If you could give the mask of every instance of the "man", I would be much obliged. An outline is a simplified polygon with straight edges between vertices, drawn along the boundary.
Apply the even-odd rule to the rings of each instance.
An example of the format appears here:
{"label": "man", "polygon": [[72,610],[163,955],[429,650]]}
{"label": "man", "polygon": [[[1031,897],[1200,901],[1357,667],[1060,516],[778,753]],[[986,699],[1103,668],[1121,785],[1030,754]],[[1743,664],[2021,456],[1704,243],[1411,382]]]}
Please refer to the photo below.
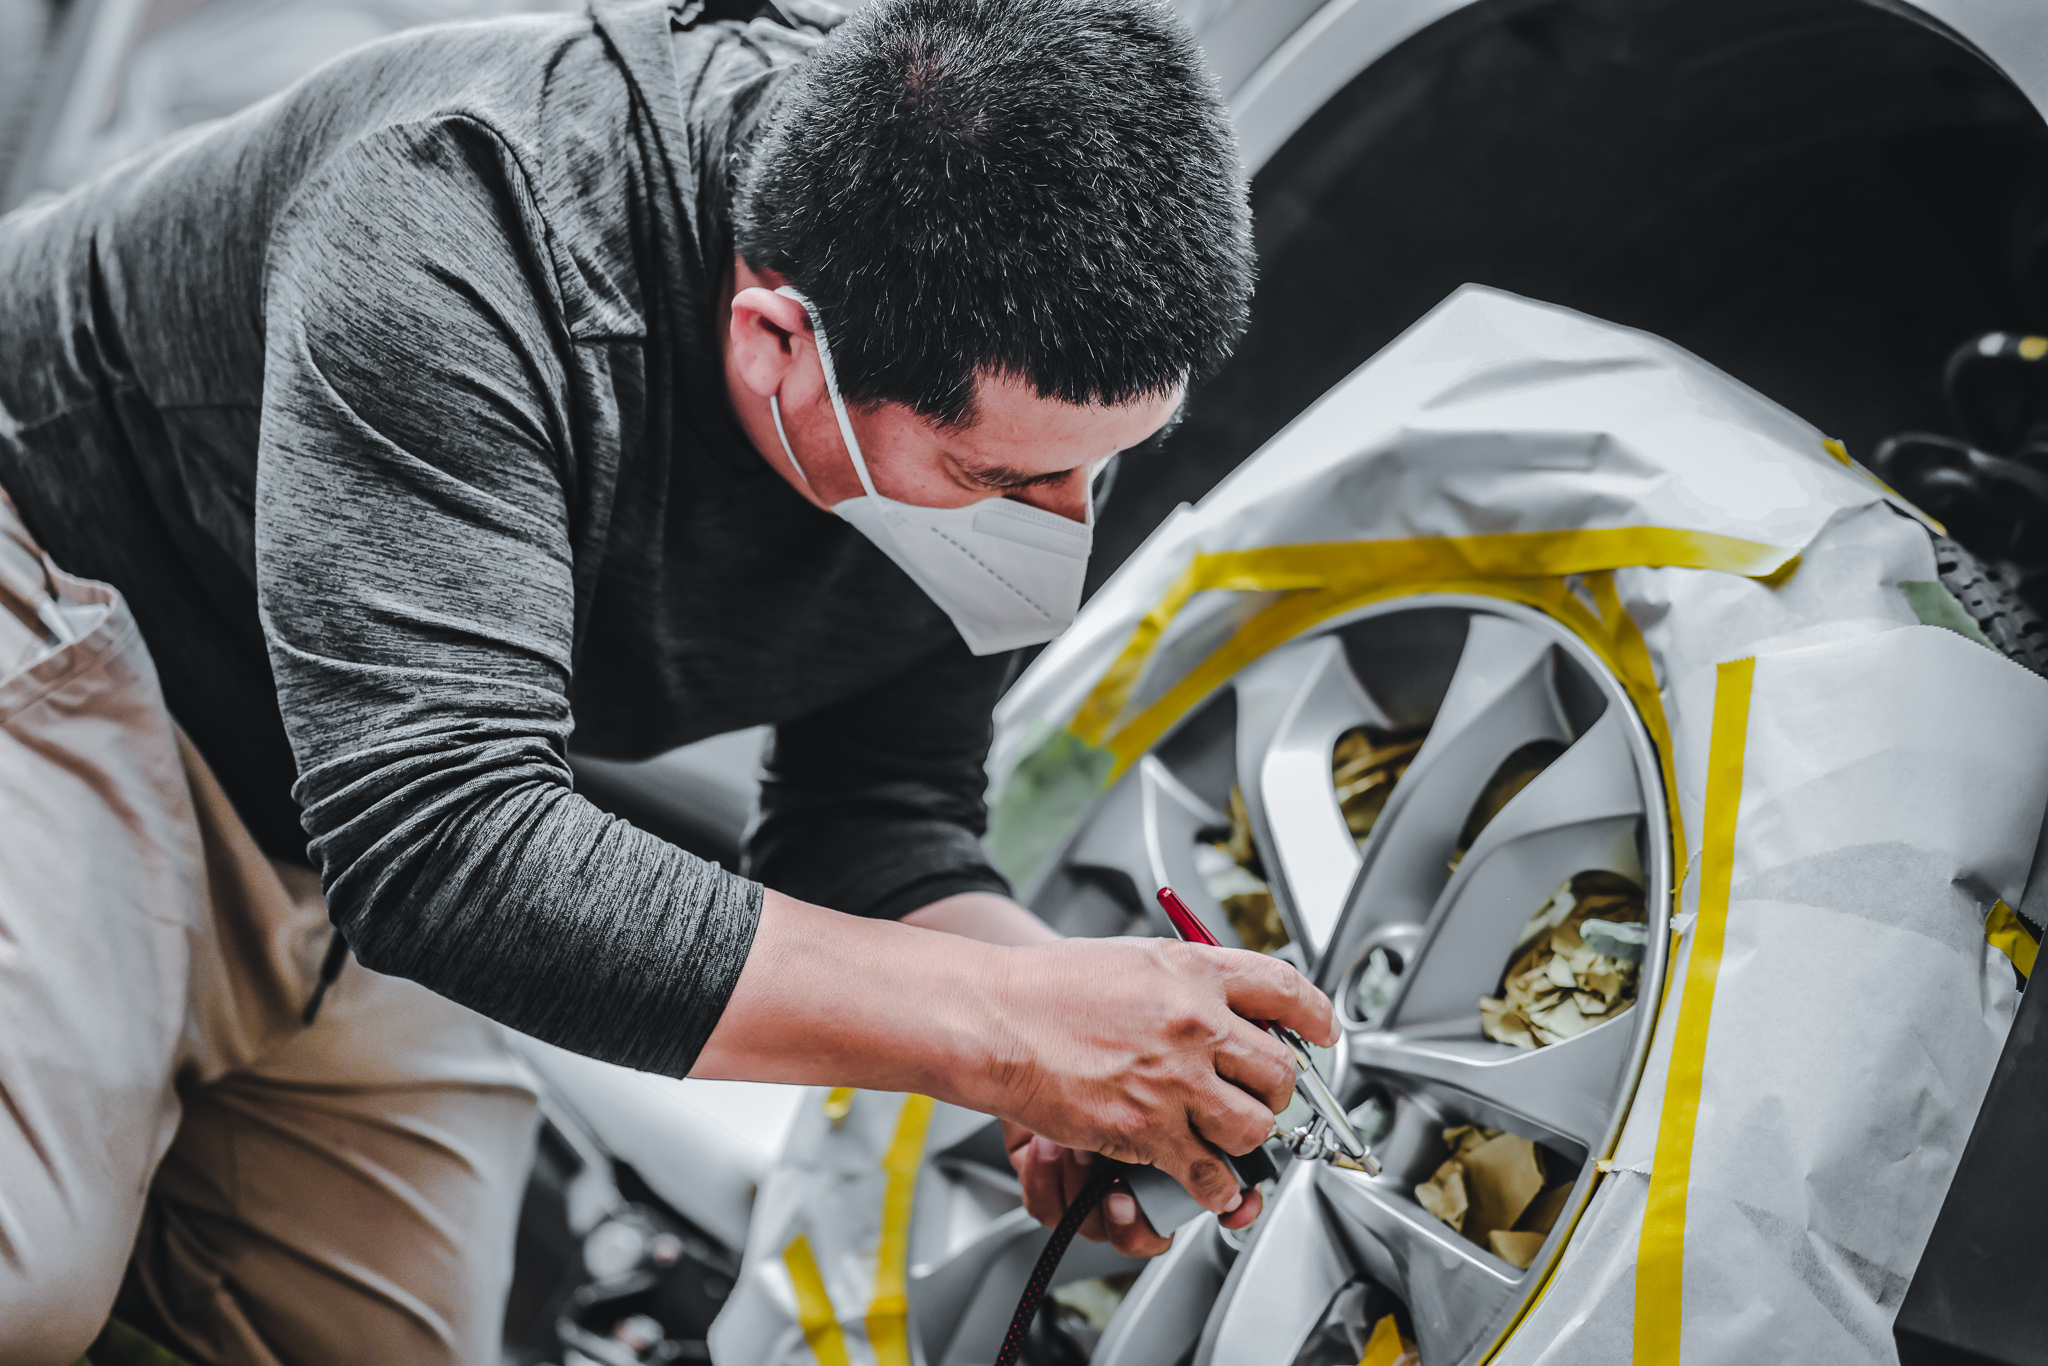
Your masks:
{"label": "man", "polygon": [[[536,18],[411,33],[346,56],[287,93],[0,227],[0,680],[0,1308],[0,1360],[69,1362],[116,1296],[202,1362],[479,1361],[491,1357],[532,1124],[531,1092],[480,1015],[589,1054],[657,1072],[924,1091],[1004,1118],[1034,1212],[1055,1214],[1090,1152],[1158,1162],[1237,1225],[1254,1215],[1215,1156],[1257,1144],[1292,1087],[1288,1054],[1243,1017],[1276,1017],[1328,1040],[1329,1002],[1277,961],[1149,941],[1063,943],[1013,901],[979,849],[989,714],[1016,646],[1050,637],[1075,610],[1099,467],[1157,433],[1242,327],[1250,281],[1245,202],[1223,116],[1188,35],[1155,0],[881,0],[832,33],[642,0],[579,18]],[[728,874],[596,810],[572,791],[566,744],[628,758],[764,721],[778,728],[744,877]],[[1141,1253],[1163,1246],[1123,1198],[1093,1230]]]}

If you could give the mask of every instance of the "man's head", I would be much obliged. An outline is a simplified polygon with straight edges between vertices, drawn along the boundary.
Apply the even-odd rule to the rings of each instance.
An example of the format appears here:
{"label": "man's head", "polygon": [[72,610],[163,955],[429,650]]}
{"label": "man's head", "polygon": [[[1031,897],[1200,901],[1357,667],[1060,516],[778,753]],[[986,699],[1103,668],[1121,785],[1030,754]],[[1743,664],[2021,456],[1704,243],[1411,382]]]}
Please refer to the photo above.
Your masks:
{"label": "man's head", "polygon": [[[877,483],[885,494],[938,507],[1006,494],[1068,512],[1087,466],[1154,433],[1174,412],[1186,381],[1220,364],[1245,324],[1252,272],[1247,209],[1232,136],[1196,46],[1172,11],[1156,0],[876,0],[844,23],[789,80],[735,187],[735,239],[739,255],[728,362],[738,407],[776,392],[805,472],[831,478],[842,465],[801,307],[760,287],[791,283],[814,303]],[[1066,498],[1033,496],[1064,482]],[[893,432],[920,448],[899,454]]]}

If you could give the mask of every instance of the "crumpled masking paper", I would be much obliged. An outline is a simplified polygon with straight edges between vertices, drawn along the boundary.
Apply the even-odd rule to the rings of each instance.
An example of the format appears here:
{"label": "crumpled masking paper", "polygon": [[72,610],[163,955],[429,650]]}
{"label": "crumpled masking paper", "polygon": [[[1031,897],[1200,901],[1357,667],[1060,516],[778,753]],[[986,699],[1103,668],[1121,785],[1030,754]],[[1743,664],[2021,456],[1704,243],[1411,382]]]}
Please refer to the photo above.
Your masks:
{"label": "crumpled masking paper", "polygon": [[1565,745],[1551,740],[1537,740],[1521,746],[1501,763],[1475,801],[1458,836],[1449,864],[1450,871],[1456,870],[1482,830],[1524,789],[1564,752]]}
{"label": "crumpled masking paper", "polygon": [[1266,881],[1240,788],[1234,785],[1228,802],[1229,833],[1225,842],[1196,849],[1196,866],[1245,948],[1260,952],[1272,952],[1291,942]]}
{"label": "crumpled masking paper", "polygon": [[1501,996],[1479,999],[1483,1032],[1500,1042],[1531,1050],[1573,1036],[1619,1013],[1634,1002],[1647,930],[1644,893],[1636,883],[1620,874],[1595,869],[1577,874],[1545,901],[1525,926],[1504,976]]}
{"label": "crumpled masking paper", "polygon": [[1480,1126],[1462,1125],[1442,1131],[1451,1153],[1429,1180],[1415,1187],[1416,1199],[1434,1216],[1476,1244],[1522,1269],[1531,1264],[1561,1211],[1572,1187],[1569,1181],[1548,1187],[1541,1151],[1527,1138]]}
{"label": "crumpled masking paper", "polygon": [[[1197,850],[1197,868],[1246,948],[1269,953],[1291,942],[1264,874],[1240,788],[1233,785],[1228,804],[1229,832],[1226,841]],[[1389,796],[1426,738],[1426,730],[1385,731],[1375,727],[1356,727],[1339,737],[1332,750],[1332,780],[1347,827],[1357,842],[1363,845],[1384,809]]]}
{"label": "crumpled masking paper", "polygon": [[1391,732],[1362,725],[1344,733],[1333,745],[1332,778],[1347,826],[1356,841],[1363,844],[1376,824],[1391,793],[1426,739],[1426,729]]}
{"label": "crumpled masking paper", "polygon": [[[1197,849],[1197,868],[1246,948],[1269,953],[1291,942],[1264,874],[1240,787],[1233,786],[1228,803],[1229,832],[1225,841]],[[1375,727],[1356,727],[1339,737],[1332,750],[1332,779],[1347,827],[1357,842],[1363,845],[1384,809],[1389,796],[1426,738],[1426,730],[1385,731]]]}

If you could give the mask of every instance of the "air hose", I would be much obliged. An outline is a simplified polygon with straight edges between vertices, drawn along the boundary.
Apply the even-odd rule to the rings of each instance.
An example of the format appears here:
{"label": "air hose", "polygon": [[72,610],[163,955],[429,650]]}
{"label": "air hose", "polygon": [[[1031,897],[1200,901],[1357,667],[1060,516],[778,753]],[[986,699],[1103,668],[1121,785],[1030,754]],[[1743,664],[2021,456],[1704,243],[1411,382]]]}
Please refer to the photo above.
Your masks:
{"label": "air hose", "polygon": [[1064,1213],[1038,1257],[993,1366],[1015,1366],[1032,1323],[1039,1314],[1054,1273],[1082,1223],[1100,1202],[1122,1171],[1122,1164],[1105,1158],[1098,1158],[1087,1181]]}

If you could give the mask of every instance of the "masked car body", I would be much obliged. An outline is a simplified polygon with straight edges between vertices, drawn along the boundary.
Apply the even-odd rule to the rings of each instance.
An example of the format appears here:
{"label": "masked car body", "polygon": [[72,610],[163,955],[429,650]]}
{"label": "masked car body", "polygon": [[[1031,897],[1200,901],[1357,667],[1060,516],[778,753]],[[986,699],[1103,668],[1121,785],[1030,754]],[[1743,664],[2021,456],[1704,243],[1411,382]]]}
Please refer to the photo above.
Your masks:
{"label": "masked car body", "polygon": [[[1629,1361],[1643,1340],[1682,1343],[1687,1360],[1889,1360],[1889,1324],[1968,1133],[2017,999],[2014,966],[1991,940],[2025,898],[2048,795],[2048,683],[1959,633],[1925,624],[1916,586],[1937,583],[1929,529],[1818,431],[1665,342],[1491,290],[1456,294],[1146,543],[1007,696],[999,716],[992,849],[1041,913],[1074,926],[1077,864],[1122,874],[1133,913],[1170,880],[1202,904],[1192,860],[1202,826],[1139,816],[1122,855],[1097,848],[1120,808],[1175,792],[1174,737],[1235,688],[1236,772],[1295,953],[1340,1001],[1372,936],[1398,924],[1412,932],[1406,994],[1370,1021],[1351,1008],[1339,1090],[1422,1098],[1442,1127],[1468,1122],[1523,1132],[1576,1169],[1562,1218],[1526,1270],[1431,1230],[1414,1191],[1441,1151],[1369,1177],[1295,1162],[1241,1250],[1198,1225],[1137,1283],[1095,1360],[1234,1363],[1293,1358],[1352,1283],[1395,1290],[1425,1361]],[[914,1221],[889,1232],[888,1198],[858,1197],[842,1173],[900,1167],[905,1129],[804,1122],[758,1208],[741,1287],[712,1341],[725,1360],[827,1358],[819,1335],[876,1343],[877,1307],[932,1288],[926,1359],[966,1362],[991,1349],[972,1291],[1032,1230],[984,1222],[968,1240]],[[1248,730],[1285,730],[1319,684],[1317,648],[1348,622],[1428,603],[1471,607],[1463,659],[1375,833],[1332,881],[1306,846],[1316,822],[1348,846],[1329,778],[1303,783],[1285,747],[1244,741]],[[1548,1050],[1520,1052],[1481,1034],[1478,1004],[1556,878],[1597,859],[1651,889],[1650,952],[1636,1007]],[[1432,802],[1464,812],[1522,733],[1479,723],[1522,685],[1479,677],[1480,644],[1522,629],[1529,608],[1582,641],[1627,700],[1565,730],[1562,755],[1488,823],[1454,873],[1411,857],[1429,830],[1413,813]],[[1592,776],[1632,711],[1659,762],[1647,797]],[[958,1154],[932,1163],[917,1199],[957,1204]],[[821,1274],[808,1301],[788,1255],[799,1238]],[[1564,1079],[1557,1068],[1598,1057],[1599,1085]],[[1278,723],[1261,722],[1258,688],[1282,692]],[[1598,826],[1606,846],[1541,841]],[[1328,724],[1306,747],[1328,775]],[[856,1235],[834,1231],[856,1206],[871,1211]],[[1338,726],[1374,716],[1369,695]],[[1205,1292],[1174,1297],[1176,1275]]]}

